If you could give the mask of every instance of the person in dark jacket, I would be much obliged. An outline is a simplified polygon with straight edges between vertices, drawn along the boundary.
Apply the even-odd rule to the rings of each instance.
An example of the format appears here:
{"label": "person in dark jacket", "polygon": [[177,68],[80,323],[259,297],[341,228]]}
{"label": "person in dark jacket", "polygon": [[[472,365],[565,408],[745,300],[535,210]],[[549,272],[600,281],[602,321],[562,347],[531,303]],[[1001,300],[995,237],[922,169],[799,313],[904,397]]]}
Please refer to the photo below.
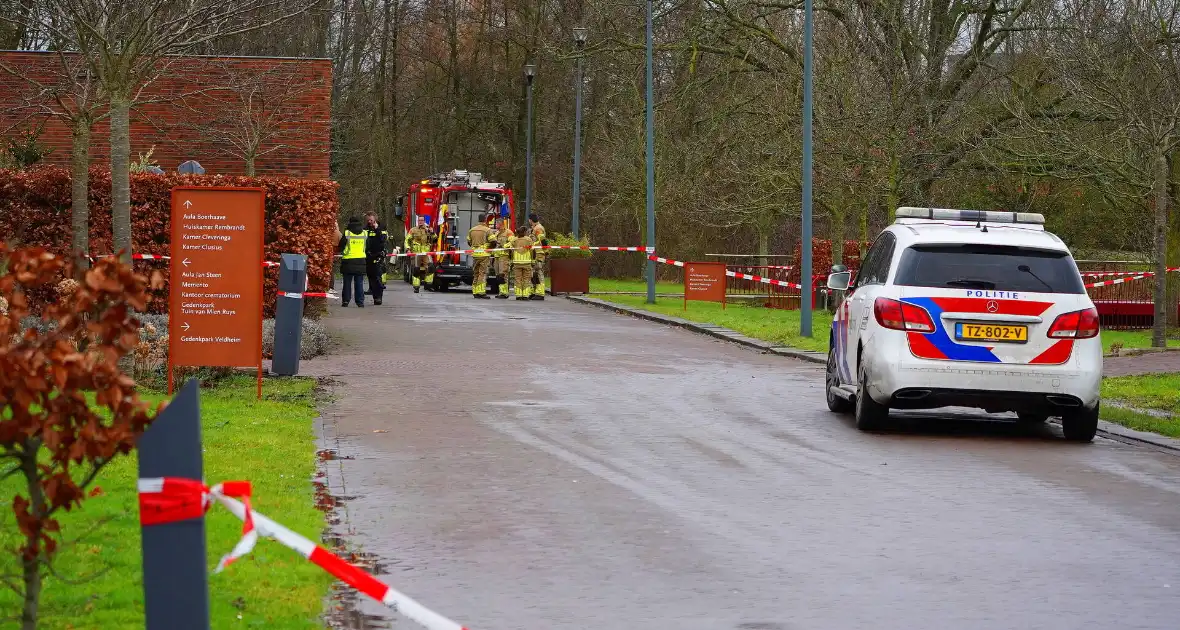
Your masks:
{"label": "person in dark jacket", "polygon": [[366,245],[368,236],[359,217],[351,217],[348,226],[339,242],[338,248],[341,254],[341,269],[344,279],[342,293],[342,306],[348,306],[355,290],[355,302],[357,306],[363,308],[364,304],[364,281],[366,270]]}
{"label": "person in dark jacket", "polygon": [[365,214],[366,224],[366,273],[369,283],[369,294],[373,296],[373,305],[381,305],[383,293],[385,287],[383,275],[386,269],[386,244],[388,240],[388,234],[384,227],[378,220],[376,213],[370,212]]}

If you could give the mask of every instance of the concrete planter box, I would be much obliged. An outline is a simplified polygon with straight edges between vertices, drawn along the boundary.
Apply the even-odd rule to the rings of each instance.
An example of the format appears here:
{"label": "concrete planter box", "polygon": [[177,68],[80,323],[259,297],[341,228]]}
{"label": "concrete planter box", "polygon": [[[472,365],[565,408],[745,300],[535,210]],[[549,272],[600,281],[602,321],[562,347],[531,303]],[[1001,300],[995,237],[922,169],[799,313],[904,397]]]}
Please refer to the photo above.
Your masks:
{"label": "concrete planter box", "polygon": [[567,293],[576,293],[585,294],[589,293],[590,260],[587,256],[583,258],[554,258],[549,261],[549,267],[550,289],[552,294]]}

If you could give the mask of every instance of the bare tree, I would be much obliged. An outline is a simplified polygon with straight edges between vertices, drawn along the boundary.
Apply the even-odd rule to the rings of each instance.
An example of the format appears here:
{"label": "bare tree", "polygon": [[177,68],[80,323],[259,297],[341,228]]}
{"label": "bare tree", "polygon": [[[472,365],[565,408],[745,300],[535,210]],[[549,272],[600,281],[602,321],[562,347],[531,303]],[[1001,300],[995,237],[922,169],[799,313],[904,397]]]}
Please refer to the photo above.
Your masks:
{"label": "bare tree", "polygon": [[58,63],[51,79],[46,81],[24,74],[7,64],[0,63],[0,70],[29,82],[31,91],[25,97],[27,108],[38,113],[61,118],[71,129],[71,212],[71,251],[76,269],[83,270],[89,267],[89,177],[91,136],[94,123],[106,115],[105,104],[99,83],[84,60],[77,55],[59,52],[57,56]]}
{"label": "bare tree", "polygon": [[1044,62],[1041,73],[1033,74],[1008,103],[1010,110],[1020,117],[1027,133],[1023,143],[1008,142],[1005,149],[1019,167],[1056,177],[1083,180],[1102,191],[1111,200],[1151,218],[1155,278],[1153,346],[1163,347],[1166,341],[1167,309],[1167,242],[1172,154],[1180,147],[1180,4],[1172,0],[1142,0],[1114,3],[1104,0],[1080,0],[1062,5],[1055,16],[1059,34],[1041,51]]}
{"label": "bare tree", "polygon": [[179,102],[191,112],[191,121],[182,124],[190,127],[203,137],[222,146],[223,150],[242,160],[247,176],[255,176],[256,161],[270,154],[289,148],[288,142],[301,137],[303,124],[314,122],[308,117],[319,108],[305,99],[306,86],[301,83],[295,67],[287,64],[266,67],[244,66],[232,60],[213,61],[205,79],[211,87],[181,98]]}
{"label": "bare tree", "polygon": [[130,213],[130,111],[140,90],[167,69],[166,56],[185,54],[210,41],[268,27],[305,12],[312,2],[295,3],[276,0],[192,0],[183,4],[166,0],[127,0],[120,2],[101,0],[54,0],[41,11],[33,11],[20,26],[42,33],[65,49],[79,52],[98,81],[109,104],[112,184],[112,227],[115,246],[126,260],[130,260],[132,245]]}

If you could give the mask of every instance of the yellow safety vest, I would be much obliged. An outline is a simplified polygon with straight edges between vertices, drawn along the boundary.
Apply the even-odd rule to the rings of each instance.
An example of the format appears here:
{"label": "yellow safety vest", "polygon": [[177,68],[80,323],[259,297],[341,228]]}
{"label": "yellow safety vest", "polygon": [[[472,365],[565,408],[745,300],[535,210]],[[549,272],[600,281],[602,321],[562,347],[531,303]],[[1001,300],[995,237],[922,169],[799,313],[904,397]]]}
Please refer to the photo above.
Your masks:
{"label": "yellow safety vest", "polygon": [[366,233],[354,233],[350,231],[346,231],[344,235],[347,239],[347,243],[341,259],[362,259],[366,257],[365,253],[365,249],[367,237]]}

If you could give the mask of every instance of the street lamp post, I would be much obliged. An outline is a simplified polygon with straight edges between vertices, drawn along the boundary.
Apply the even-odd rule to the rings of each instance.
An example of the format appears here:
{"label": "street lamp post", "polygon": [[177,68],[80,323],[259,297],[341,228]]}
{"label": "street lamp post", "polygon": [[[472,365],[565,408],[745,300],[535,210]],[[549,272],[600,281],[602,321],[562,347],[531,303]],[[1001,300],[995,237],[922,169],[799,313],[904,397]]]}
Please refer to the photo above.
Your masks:
{"label": "street lamp post", "polygon": [[[646,0],[646,93],[645,97],[646,121],[646,196],[647,228],[647,247],[649,256],[654,253],[656,244],[655,229],[655,192],[653,88],[653,0]],[[655,262],[649,258],[647,262],[647,303],[655,304],[655,283],[656,271]]]}
{"label": "street lamp post", "polygon": [[[536,66],[530,63],[525,66],[524,71],[527,85],[526,90],[526,181],[524,211],[524,219],[526,220],[532,210],[531,202],[533,189],[532,178],[533,159],[532,154],[533,148],[532,137],[533,115],[533,83],[536,72]],[[522,224],[522,220],[518,217],[517,224]]]}
{"label": "street lamp post", "polygon": [[800,278],[801,290],[801,315],[800,334],[804,337],[812,337],[812,298],[814,291],[812,284],[813,263],[812,258],[812,182],[813,164],[812,129],[813,107],[813,0],[805,0],[804,13],[804,59],[802,164],[801,253]]}
{"label": "street lamp post", "polygon": [[577,55],[576,87],[575,92],[575,118],[574,165],[571,230],[574,238],[579,238],[580,232],[579,217],[580,195],[580,171],[582,132],[581,134],[584,57],[583,53],[588,35],[587,29],[583,27],[575,27],[573,31]]}

